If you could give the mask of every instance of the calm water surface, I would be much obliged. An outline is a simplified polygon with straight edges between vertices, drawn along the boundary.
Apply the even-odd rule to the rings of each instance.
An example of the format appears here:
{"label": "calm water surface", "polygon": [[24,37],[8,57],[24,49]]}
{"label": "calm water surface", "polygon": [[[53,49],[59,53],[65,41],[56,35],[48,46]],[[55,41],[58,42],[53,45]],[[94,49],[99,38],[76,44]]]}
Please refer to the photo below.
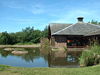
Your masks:
{"label": "calm water surface", "polygon": [[79,67],[78,59],[80,55],[80,52],[68,52],[68,54],[65,53],[67,52],[61,53],[61,51],[59,55],[59,52],[51,52],[49,55],[48,52],[44,51],[42,51],[38,48],[22,48],[27,51],[28,51],[28,54],[19,55],[15,55],[10,52],[12,51],[5,51],[4,49],[0,49],[0,64],[13,66],[22,67]]}

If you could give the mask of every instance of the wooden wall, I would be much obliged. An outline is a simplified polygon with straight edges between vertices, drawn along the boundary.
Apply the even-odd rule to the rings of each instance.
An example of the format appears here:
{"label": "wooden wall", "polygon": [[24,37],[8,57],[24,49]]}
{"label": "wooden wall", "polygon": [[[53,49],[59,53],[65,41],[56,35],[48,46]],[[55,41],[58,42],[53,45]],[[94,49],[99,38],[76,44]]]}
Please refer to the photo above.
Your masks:
{"label": "wooden wall", "polygon": [[[66,45],[67,43],[67,38],[64,36],[53,36],[52,38],[54,42],[55,39],[55,47],[63,47],[68,45]],[[52,42],[52,41],[51,40],[51,42]]]}

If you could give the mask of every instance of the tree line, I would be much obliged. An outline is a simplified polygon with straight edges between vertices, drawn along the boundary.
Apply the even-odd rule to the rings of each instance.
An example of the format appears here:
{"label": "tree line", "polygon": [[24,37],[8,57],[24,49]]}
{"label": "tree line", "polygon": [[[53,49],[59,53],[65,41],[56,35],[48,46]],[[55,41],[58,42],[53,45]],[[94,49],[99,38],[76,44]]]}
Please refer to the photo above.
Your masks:
{"label": "tree line", "polygon": [[5,32],[0,33],[0,44],[4,45],[11,44],[11,45],[16,44],[28,44],[39,43],[41,38],[44,37],[48,37],[48,27],[46,27],[43,31],[37,30],[35,30],[34,27],[27,27],[24,29],[22,29],[22,31],[14,33],[9,33],[5,31]]}
{"label": "tree line", "polygon": [[95,20],[92,20],[89,22],[88,23],[100,25],[100,22],[99,22]]}

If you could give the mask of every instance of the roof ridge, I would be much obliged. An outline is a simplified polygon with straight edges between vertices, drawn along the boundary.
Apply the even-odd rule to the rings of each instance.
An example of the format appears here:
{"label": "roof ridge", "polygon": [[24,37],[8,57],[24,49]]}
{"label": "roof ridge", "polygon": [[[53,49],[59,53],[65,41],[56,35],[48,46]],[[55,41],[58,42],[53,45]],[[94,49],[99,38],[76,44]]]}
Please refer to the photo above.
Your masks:
{"label": "roof ridge", "polygon": [[[52,34],[56,34],[76,24],[73,24],[69,26],[64,28],[64,29],[58,31]],[[77,24],[77,23],[76,23]]]}

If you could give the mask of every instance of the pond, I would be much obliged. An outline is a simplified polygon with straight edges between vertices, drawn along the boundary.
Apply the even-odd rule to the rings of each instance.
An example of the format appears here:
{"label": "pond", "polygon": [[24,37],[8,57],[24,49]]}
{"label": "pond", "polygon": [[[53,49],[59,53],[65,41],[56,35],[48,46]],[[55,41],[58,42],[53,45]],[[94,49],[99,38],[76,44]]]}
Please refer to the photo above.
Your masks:
{"label": "pond", "polygon": [[67,53],[65,52],[56,52],[58,51],[52,52],[49,54],[45,51],[42,51],[38,48],[23,48],[24,51],[28,51],[28,53],[26,54],[18,54],[20,55],[16,54],[13,54],[12,51],[8,51],[3,49],[0,49],[0,64],[13,66],[22,67],[79,67],[79,64],[78,59],[81,53],[82,52],[72,52],[72,51]]}

